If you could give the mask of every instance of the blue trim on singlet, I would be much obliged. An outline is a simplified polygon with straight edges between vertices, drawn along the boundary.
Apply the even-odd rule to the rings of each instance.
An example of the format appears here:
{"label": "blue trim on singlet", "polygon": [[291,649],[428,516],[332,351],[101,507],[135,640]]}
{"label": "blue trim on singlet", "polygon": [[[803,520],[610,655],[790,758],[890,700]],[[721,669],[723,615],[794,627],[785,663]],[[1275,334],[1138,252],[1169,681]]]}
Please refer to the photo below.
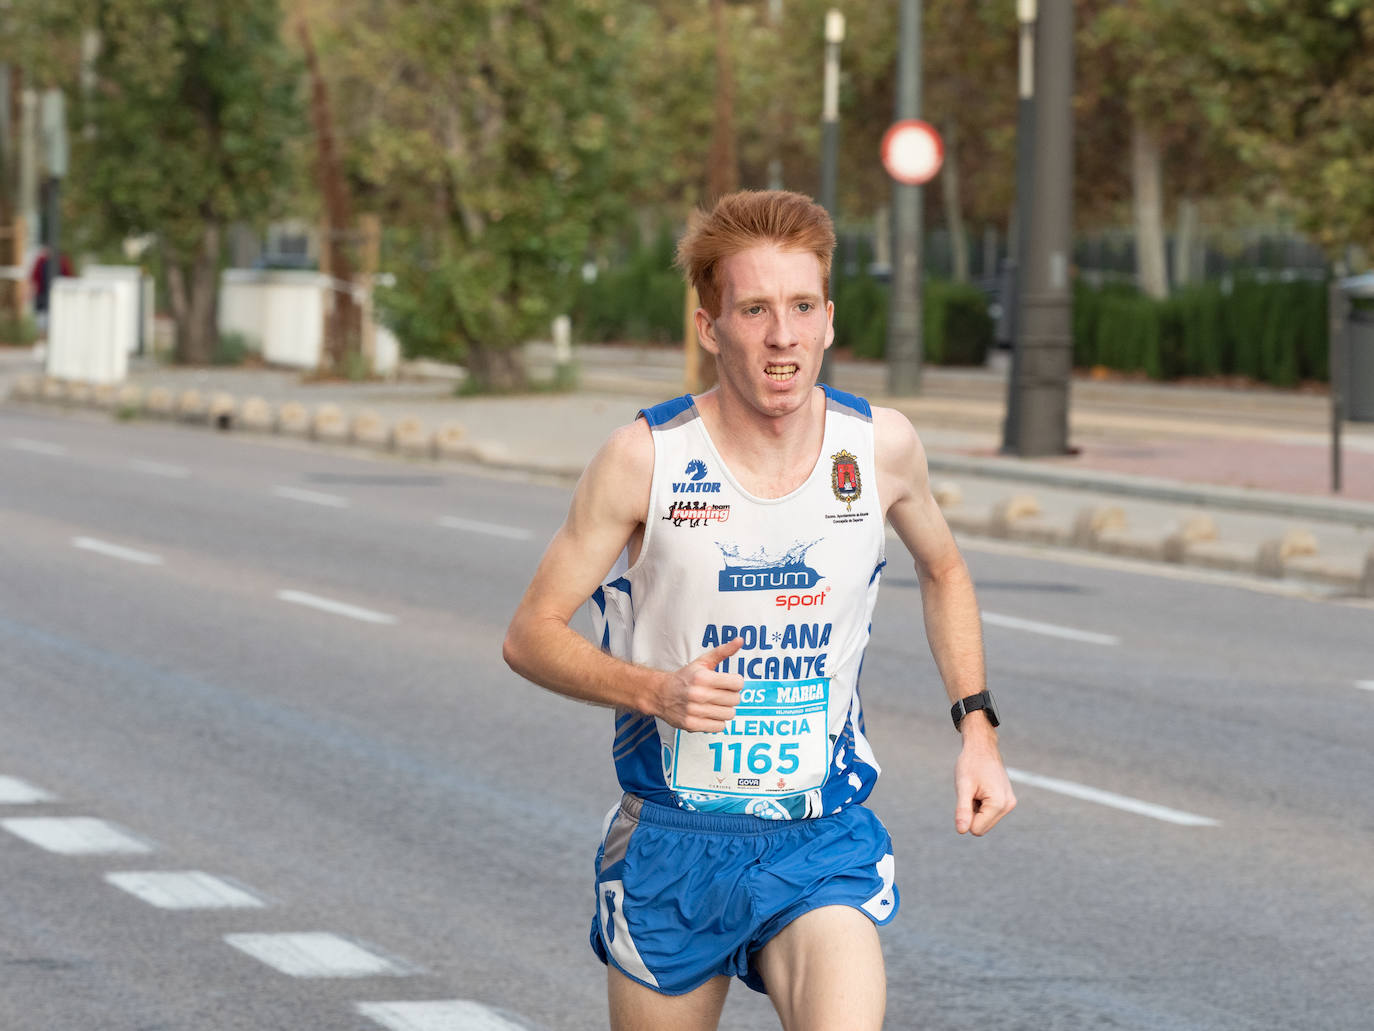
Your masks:
{"label": "blue trim on singlet", "polygon": [[639,412],[639,416],[644,418],[650,427],[656,427],[668,422],[694,406],[691,394],[685,394],[677,398],[654,405]]}
{"label": "blue trim on singlet", "polygon": [[819,384],[825,393],[828,400],[833,400],[838,404],[849,408],[865,418],[872,419],[872,413],[871,406],[867,400],[859,396],[839,390],[827,384]]}
{"label": "blue trim on singlet", "polygon": [[602,616],[604,616],[606,607],[605,596],[603,588],[599,587],[591,594],[591,599],[598,609]]}
{"label": "blue trim on singlet", "polygon": [[621,591],[628,597],[632,597],[632,586],[629,580],[624,577],[620,577],[605,586]]}
{"label": "blue trim on singlet", "polygon": [[[869,586],[871,586],[887,563],[886,560],[882,560],[875,568],[869,580]],[[871,631],[871,625],[870,627],[870,633]]]}
{"label": "blue trim on singlet", "polygon": [[[832,751],[831,774],[822,788],[822,814],[832,814],[848,806],[861,803],[868,797],[877,780],[877,769],[857,757],[855,746],[855,730],[852,713],[847,717],[844,728],[836,740]],[[857,787],[849,781],[851,776],[857,776],[860,782]]]}

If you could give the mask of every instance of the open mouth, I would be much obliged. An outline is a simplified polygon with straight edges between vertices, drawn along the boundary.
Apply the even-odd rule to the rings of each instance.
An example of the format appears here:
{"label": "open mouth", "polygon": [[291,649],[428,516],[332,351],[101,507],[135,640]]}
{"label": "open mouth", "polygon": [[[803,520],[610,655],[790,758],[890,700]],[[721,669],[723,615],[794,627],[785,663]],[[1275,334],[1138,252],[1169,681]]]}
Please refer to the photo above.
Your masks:
{"label": "open mouth", "polygon": [[795,363],[785,363],[783,364],[770,364],[765,367],[765,375],[770,379],[776,382],[786,382],[795,376],[799,370],[799,366]]}

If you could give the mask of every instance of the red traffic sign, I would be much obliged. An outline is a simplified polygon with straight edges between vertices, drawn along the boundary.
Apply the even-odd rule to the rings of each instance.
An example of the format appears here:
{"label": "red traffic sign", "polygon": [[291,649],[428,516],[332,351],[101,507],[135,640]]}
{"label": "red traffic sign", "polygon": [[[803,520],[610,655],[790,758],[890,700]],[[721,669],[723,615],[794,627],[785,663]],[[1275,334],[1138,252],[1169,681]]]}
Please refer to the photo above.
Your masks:
{"label": "red traffic sign", "polygon": [[944,154],[943,142],[935,129],[927,122],[915,118],[894,122],[882,137],[881,156],[884,168],[893,179],[905,185],[923,185],[935,177],[942,165]]}

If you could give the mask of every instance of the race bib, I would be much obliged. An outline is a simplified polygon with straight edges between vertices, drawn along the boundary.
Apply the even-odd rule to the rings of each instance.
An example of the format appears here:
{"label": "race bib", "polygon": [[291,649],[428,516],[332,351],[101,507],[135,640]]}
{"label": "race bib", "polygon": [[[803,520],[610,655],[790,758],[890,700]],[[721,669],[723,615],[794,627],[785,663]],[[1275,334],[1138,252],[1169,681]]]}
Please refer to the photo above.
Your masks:
{"label": "race bib", "polygon": [[763,798],[797,794],[823,786],[830,766],[827,727],[829,678],[787,681],[746,681],[733,718],[723,731],[712,733],[677,731],[670,784],[675,791],[750,798]]}

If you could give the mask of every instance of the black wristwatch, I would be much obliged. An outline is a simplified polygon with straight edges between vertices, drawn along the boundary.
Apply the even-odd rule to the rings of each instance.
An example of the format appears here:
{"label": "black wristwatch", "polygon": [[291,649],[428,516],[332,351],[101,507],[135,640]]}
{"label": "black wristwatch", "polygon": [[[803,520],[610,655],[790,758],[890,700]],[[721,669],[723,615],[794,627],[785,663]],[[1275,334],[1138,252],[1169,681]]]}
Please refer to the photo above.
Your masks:
{"label": "black wristwatch", "polygon": [[955,703],[951,709],[951,715],[955,728],[959,728],[962,720],[967,713],[979,710],[983,710],[992,726],[999,727],[1000,721],[994,700],[991,692],[987,690],[964,698]]}

